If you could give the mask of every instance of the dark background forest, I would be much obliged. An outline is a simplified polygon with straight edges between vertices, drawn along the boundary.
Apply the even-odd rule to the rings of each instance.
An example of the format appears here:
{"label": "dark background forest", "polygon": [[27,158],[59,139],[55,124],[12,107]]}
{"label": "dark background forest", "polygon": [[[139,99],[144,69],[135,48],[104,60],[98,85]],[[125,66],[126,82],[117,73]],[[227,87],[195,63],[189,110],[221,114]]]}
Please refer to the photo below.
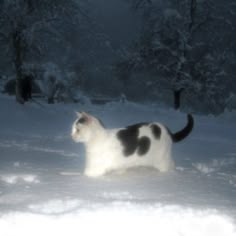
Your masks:
{"label": "dark background forest", "polygon": [[188,110],[199,113],[208,113],[219,114],[226,110],[232,110],[236,108],[236,84],[235,80],[236,68],[236,2],[232,0],[107,0],[85,0],[0,0],[0,80],[1,92],[14,96],[19,103],[44,101],[51,104],[58,102],[82,102],[87,98],[92,101],[103,102],[120,99],[148,103],[158,103],[178,109]]}

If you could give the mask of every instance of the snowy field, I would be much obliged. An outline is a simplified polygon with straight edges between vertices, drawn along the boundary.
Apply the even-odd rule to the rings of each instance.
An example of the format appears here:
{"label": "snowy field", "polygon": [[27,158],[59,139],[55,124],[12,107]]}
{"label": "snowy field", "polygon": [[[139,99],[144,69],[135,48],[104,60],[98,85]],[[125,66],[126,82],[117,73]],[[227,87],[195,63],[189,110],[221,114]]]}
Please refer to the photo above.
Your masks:
{"label": "snowy field", "polygon": [[[193,133],[182,142],[173,145],[173,155],[177,165],[176,171],[169,173],[161,174],[152,169],[145,168],[133,169],[121,174],[115,173],[99,178],[90,178],[83,176],[84,156],[84,150],[82,145],[73,143],[70,137],[70,131],[72,123],[76,117],[74,111],[85,110],[100,118],[107,128],[120,127],[142,121],[160,121],[167,125],[173,132],[183,127],[186,122],[186,115],[157,105],[146,106],[130,103],[123,104],[113,103],[98,106],[90,105],[70,104],[66,105],[60,104],[40,106],[36,103],[23,105],[16,104],[15,99],[0,95],[0,102],[1,113],[0,118],[0,236],[39,236],[66,235],[70,236],[79,235],[105,235],[192,236],[236,236],[236,113],[227,113],[216,118],[212,116],[195,116],[195,125]],[[61,175],[62,172],[75,172],[76,175]]]}

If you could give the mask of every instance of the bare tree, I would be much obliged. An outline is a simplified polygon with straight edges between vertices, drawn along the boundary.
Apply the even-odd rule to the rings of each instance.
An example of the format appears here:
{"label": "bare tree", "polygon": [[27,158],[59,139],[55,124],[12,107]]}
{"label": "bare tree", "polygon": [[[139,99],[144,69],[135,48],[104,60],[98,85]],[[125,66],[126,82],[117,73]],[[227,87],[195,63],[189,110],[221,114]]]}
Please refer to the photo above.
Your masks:
{"label": "bare tree", "polygon": [[34,57],[46,53],[49,39],[59,41],[62,37],[65,27],[61,27],[66,24],[71,25],[79,22],[81,16],[86,17],[86,14],[78,3],[83,3],[83,1],[67,0],[51,0],[53,1],[41,0],[37,1],[31,0],[14,0],[10,1],[4,0],[0,0],[0,40],[2,44],[6,45],[6,55],[13,64],[16,74],[16,98],[18,102],[23,103],[25,102],[24,95],[24,74],[23,70],[24,64],[33,55]]}
{"label": "bare tree", "polygon": [[[144,26],[140,37],[135,44],[133,50],[125,60],[129,66],[134,72],[138,68],[152,73],[156,73],[156,79],[151,81],[152,87],[157,86],[161,83],[171,89],[174,97],[174,106],[177,110],[181,104],[181,94],[186,93],[192,98],[197,91],[201,97],[205,86],[207,92],[212,93],[214,87],[220,91],[220,81],[222,84],[222,76],[225,76],[224,69],[224,65],[229,59],[229,53],[233,40],[228,37],[233,25],[229,14],[223,11],[230,8],[224,2],[220,1],[174,0],[165,1],[165,5],[155,4],[155,1],[144,1],[133,0],[132,3],[135,8],[141,7],[145,13],[143,17]],[[213,86],[214,82],[218,86]]]}

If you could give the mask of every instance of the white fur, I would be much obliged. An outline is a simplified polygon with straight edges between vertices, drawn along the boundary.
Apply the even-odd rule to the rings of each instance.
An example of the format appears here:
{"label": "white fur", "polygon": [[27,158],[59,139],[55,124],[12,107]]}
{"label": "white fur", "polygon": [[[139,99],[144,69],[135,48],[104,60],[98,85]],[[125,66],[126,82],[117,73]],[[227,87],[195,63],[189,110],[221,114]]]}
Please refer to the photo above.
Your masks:
{"label": "white fur", "polygon": [[161,129],[161,135],[160,139],[155,139],[149,126],[142,126],[139,130],[139,137],[146,136],[152,141],[148,152],[144,156],[139,156],[136,152],[132,155],[125,157],[123,154],[123,148],[121,142],[117,139],[116,134],[121,129],[105,129],[96,118],[82,112],[79,117],[86,115],[89,121],[86,125],[76,123],[78,119],[75,122],[72,127],[72,137],[75,142],[82,142],[85,144],[86,152],[86,158],[85,175],[94,177],[103,175],[110,171],[127,169],[133,167],[142,166],[153,167],[162,172],[165,172],[173,169],[175,165],[171,157],[171,151],[172,141],[170,136],[166,129],[163,125],[156,123]]}

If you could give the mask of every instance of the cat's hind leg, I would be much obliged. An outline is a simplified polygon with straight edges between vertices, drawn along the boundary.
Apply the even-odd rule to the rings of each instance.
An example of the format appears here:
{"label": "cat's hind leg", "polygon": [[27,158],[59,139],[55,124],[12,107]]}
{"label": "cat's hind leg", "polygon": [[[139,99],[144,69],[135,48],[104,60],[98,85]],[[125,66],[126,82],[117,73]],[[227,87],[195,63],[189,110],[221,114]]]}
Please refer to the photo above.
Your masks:
{"label": "cat's hind leg", "polygon": [[160,158],[155,161],[154,163],[154,167],[160,171],[161,172],[167,172],[175,169],[175,164],[171,156],[171,152],[170,151],[166,151],[168,152],[165,152],[165,154],[161,156],[161,160]]}

